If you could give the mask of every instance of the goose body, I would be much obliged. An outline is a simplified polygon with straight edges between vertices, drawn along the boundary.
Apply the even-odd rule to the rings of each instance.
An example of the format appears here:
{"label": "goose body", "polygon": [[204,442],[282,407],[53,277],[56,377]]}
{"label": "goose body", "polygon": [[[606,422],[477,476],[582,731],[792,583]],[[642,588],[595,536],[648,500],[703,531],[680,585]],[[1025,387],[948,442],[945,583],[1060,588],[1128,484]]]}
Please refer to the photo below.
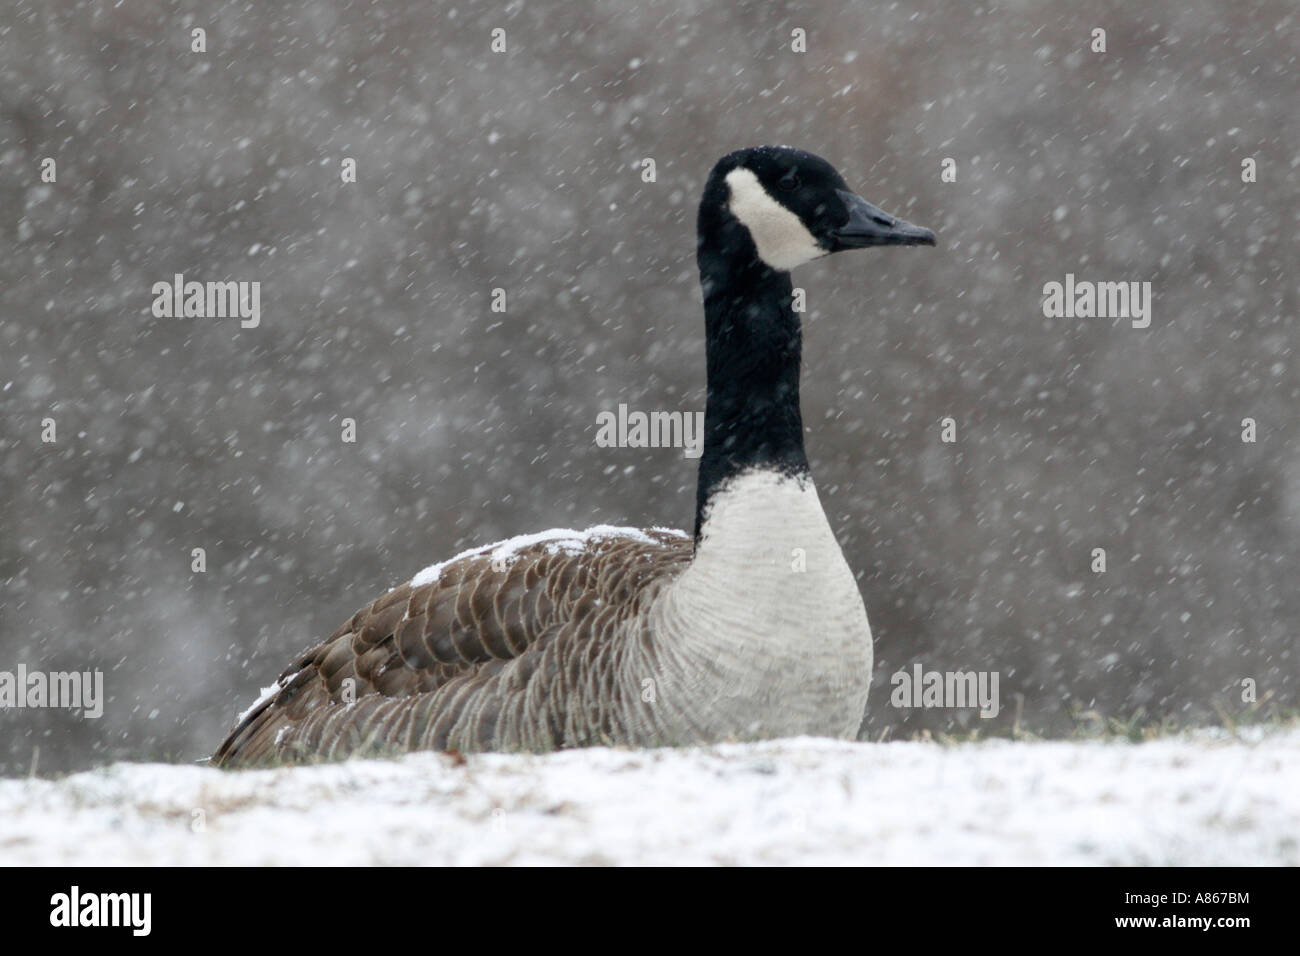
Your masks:
{"label": "goose body", "polygon": [[891,217],[852,194],[831,165],[813,155],[784,147],[760,147],[731,153],[714,167],[700,204],[698,255],[705,302],[709,386],[693,536],[672,530],[596,527],[583,532],[556,530],[482,546],[427,569],[362,609],[325,641],[303,653],[241,718],[212,758],[217,765],[246,766],[415,750],[534,751],[602,744],[661,746],[806,734],[852,738],[864,715],[872,664],[871,634],[860,592],[821,507],[804,452],[799,400],[800,332],[788,269],[830,252],[873,245],[934,244],[932,233]]}

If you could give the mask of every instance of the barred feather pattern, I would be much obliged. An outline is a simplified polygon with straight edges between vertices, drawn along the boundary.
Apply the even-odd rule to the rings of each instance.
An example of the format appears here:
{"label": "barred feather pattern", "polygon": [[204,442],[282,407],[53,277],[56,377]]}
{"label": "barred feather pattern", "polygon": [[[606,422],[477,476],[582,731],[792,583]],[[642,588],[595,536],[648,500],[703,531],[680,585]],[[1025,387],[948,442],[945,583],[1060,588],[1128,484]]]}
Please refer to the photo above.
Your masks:
{"label": "barred feather pattern", "polygon": [[550,750],[562,747],[629,741],[650,720],[638,678],[620,673],[630,647],[650,640],[647,604],[691,562],[691,540],[678,532],[653,530],[591,537],[575,548],[544,540],[504,557],[485,548],[447,563],[433,582],[397,587],[358,612],[328,639],[304,653],[280,676],[275,689],[246,714],[216,752],[212,761],[218,766],[253,766],[417,750]]}

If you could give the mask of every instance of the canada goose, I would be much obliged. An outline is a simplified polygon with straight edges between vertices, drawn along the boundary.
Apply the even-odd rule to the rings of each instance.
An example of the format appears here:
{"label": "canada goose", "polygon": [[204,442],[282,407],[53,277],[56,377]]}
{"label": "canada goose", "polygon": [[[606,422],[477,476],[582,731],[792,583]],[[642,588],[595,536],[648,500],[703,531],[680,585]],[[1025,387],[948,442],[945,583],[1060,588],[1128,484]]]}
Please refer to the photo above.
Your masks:
{"label": "canada goose", "polygon": [[697,255],[706,316],[708,390],[693,539],[678,531],[605,527],[551,531],[476,548],[430,568],[358,612],[328,639],[302,654],[243,716],[212,758],[218,766],[252,765],[426,749],[533,751],[598,744],[658,746],[807,734],[853,738],[864,715],[872,664],[872,640],[861,595],[819,503],[805,456],[799,399],[801,332],[789,269],[834,252],[871,246],[935,244],[934,233],[884,213],[852,192],[829,162],[788,147],[756,147],[727,154],[711,171],[699,206]]}

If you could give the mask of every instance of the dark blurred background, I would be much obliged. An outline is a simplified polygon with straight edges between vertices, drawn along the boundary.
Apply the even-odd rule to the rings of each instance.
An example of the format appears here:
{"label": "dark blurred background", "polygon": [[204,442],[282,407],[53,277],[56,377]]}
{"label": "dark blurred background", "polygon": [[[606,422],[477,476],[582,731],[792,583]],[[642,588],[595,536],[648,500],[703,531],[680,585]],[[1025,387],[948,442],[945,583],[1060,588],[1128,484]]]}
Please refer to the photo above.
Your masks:
{"label": "dark blurred background", "polygon": [[[1195,724],[1243,709],[1238,681],[1249,676],[1275,706],[1296,706],[1300,487],[1296,357],[1298,13],[1293,0],[1035,3],[297,2],[192,3],[5,0],[0,38],[0,669],[104,670],[108,704],[98,722],[57,710],[0,712],[0,773],[68,770],[114,759],[189,760],[204,756],[291,656],[421,567],[478,543],[543,528],[601,523],[691,526],[695,465],[676,450],[597,448],[595,418],[605,408],[703,409],[704,351],[694,251],[696,197],[714,159],[737,146],[786,142],[825,155],[871,201],[939,232],[937,250],[889,250],[818,262],[795,275],[808,294],[804,396],[809,452],[827,512],[860,582],[877,641],[876,683],[863,736],[1012,722],[1041,734],[1070,734],[1084,712]],[[1000,671],[1003,716],[890,708],[890,674],[912,666]],[[1043,317],[1042,285],[1065,276],[1154,283],[1153,323]],[[151,286],[181,272],[189,279],[261,281],[261,327],[218,318],[154,319]],[[490,311],[492,288],[507,289],[508,313]],[[939,441],[944,416],[957,420],[958,442]],[[191,53],[191,28],[206,29],[207,53]],[[1090,571],[1092,548],[1107,549],[1107,573]],[[190,572],[194,547],[207,549],[208,572]],[[57,160],[57,183],[41,183],[42,158]],[[358,182],[340,182],[343,158],[356,159]],[[640,160],[656,160],[657,183],[641,182]],[[43,418],[57,421],[57,443],[40,442]],[[1242,443],[1244,417],[1258,421],[1258,442]],[[342,419],[357,420],[356,444],[341,442]],[[493,29],[506,30],[507,53],[490,52]],[[791,52],[793,29],[807,30],[807,53]],[[1258,182],[1241,182],[1245,157],[1256,159]],[[1090,51],[1096,27],[1106,29],[1107,53]]]}

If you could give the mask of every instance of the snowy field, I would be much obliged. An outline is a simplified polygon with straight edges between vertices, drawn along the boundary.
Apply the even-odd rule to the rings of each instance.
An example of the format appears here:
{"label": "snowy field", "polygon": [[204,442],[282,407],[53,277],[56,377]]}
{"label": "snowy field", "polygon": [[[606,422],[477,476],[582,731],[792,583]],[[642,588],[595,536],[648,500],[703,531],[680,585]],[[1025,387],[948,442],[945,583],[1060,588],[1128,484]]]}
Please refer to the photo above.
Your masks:
{"label": "snowy field", "polygon": [[804,739],[687,750],[630,751],[599,749],[538,756],[418,754],[395,760],[264,771],[224,772],[198,766],[120,764],[58,780],[0,780],[0,862],[7,864],[715,864],[1300,864],[1300,727],[1241,734],[1202,732],[1140,744],[1111,741],[942,745],[911,742],[864,744]]}

